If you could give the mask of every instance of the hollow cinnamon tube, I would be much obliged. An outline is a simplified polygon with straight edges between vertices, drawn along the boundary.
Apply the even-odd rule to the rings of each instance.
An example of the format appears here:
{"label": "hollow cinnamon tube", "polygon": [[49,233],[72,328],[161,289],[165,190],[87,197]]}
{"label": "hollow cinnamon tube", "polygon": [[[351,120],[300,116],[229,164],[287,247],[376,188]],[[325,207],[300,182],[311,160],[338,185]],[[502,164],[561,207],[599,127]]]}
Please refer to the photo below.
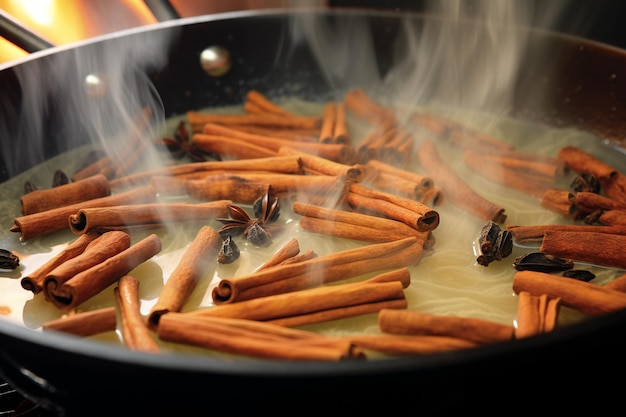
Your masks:
{"label": "hollow cinnamon tube", "polygon": [[581,211],[590,213],[596,210],[626,210],[626,205],[616,200],[596,193],[583,191],[580,191],[572,195],[574,205]]}
{"label": "hollow cinnamon tube", "polygon": [[384,309],[379,312],[378,321],[381,331],[386,333],[412,335],[430,335],[454,337],[471,341],[482,344],[486,344],[512,340],[514,336],[514,327],[498,323],[480,319],[464,317],[436,315],[406,310],[392,310]]}
{"label": "hollow cinnamon tube", "polygon": [[497,223],[504,223],[507,217],[504,208],[482,197],[476,192],[455,172],[442,160],[436,147],[435,143],[429,140],[425,140],[417,147],[417,156],[420,164],[435,181],[452,203],[475,216],[487,220],[491,220]]}
{"label": "hollow cinnamon tube", "polygon": [[187,315],[183,313],[168,313],[161,318],[157,331],[160,339],[169,342],[182,343],[234,354],[270,359],[289,360],[326,361],[337,361],[348,358],[354,357],[354,349],[348,342],[340,346],[336,341],[329,339],[327,344],[318,337],[309,339],[292,339],[285,337],[268,337],[266,333],[233,326],[215,321],[205,317],[196,317]]}
{"label": "hollow cinnamon tube", "polygon": [[151,203],[156,202],[156,195],[154,189],[148,185],[108,196],[90,200],[29,215],[14,218],[14,226],[11,227],[10,231],[22,233],[20,239],[24,241],[37,237],[43,236],[69,227],[68,222],[69,216],[74,214],[81,209],[97,207],[107,207],[125,204]]}
{"label": "hollow cinnamon tube", "polygon": [[348,111],[349,111],[357,117],[364,120],[370,124],[375,125],[381,124],[390,119],[393,119],[393,114],[391,110],[383,107],[366,93],[363,89],[359,87],[346,92],[343,103]]}
{"label": "hollow cinnamon tube", "polygon": [[433,179],[429,176],[401,168],[376,159],[368,160],[365,165],[372,168],[377,172],[389,174],[399,177],[414,183],[422,188],[431,188],[435,186]]}
{"label": "hollow cinnamon tube", "polygon": [[513,283],[513,291],[518,294],[523,291],[536,295],[544,294],[554,298],[560,298],[563,305],[593,316],[609,313],[626,307],[626,294],[603,286],[583,281],[535,271],[520,271],[514,274]]}
{"label": "hollow cinnamon tube", "polygon": [[115,170],[115,164],[109,156],[105,156],[83,167],[72,176],[72,181],[78,181],[94,175],[103,175],[107,178],[111,179],[113,177]]}
{"label": "hollow cinnamon tube", "polygon": [[574,203],[574,195],[570,191],[556,188],[547,188],[541,197],[541,206],[571,219],[577,219],[580,217],[581,213]]}
{"label": "hollow cinnamon tube", "polygon": [[526,291],[521,291],[518,295],[517,324],[515,331],[515,338],[520,338],[533,336],[542,333],[552,331],[556,324],[560,303],[560,299],[551,297],[545,294],[537,295],[532,294]]}
{"label": "hollow cinnamon tube", "polygon": [[77,181],[43,190],[36,190],[23,195],[20,199],[22,215],[32,214],[85,201],[107,196],[111,194],[111,188],[108,179],[103,175],[96,175]]}
{"label": "hollow cinnamon tube", "polygon": [[348,128],[347,121],[345,104],[342,102],[337,102],[335,110],[335,123],[333,131],[333,142],[335,143],[349,145],[351,144],[351,136]]}
{"label": "hollow cinnamon tube", "polygon": [[59,308],[65,310],[73,308],[105,289],[139,265],[159,253],[161,249],[161,241],[157,235],[152,234],[132,245],[127,249],[90,268],[75,275],[57,288],[46,288],[50,297],[50,301]]}
{"label": "hollow cinnamon tube", "polygon": [[323,111],[322,120],[322,124],[319,137],[319,141],[323,143],[334,143],[334,135],[333,135],[336,122],[336,103],[332,101],[328,101],[325,105]]}
{"label": "hollow cinnamon tube", "polygon": [[79,236],[78,238],[71,242],[56,255],[28,275],[22,278],[21,284],[24,289],[31,291],[35,294],[40,293],[43,289],[44,282],[47,275],[58,266],[79,255],[84,251],[88,244],[101,235],[98,233],[86,233]]}
{"label": "hollow cinnamon tube", "polygon": [[307,289],[253,299],[194,310],[184,313],[189,315],[229,317],[264,321],[281,319],[330,310],[379,302],[405,299],[402,282],[395,281],[393,282],[362,282],[339,284]]}
{"label": "hollow cinnamon tube", "polygon": [[305,230],[313,232],[372,242],[383,242],[416,235],[418,231],[414,228],[396,220],[338,209],[334,209],[295,201],[292,206],[293,212],[302,216],[299,220],[300,226]]}
{"label": "hollow cinnamon tube", "polygon": [[507,225],[507,229],[512,235],[515,241],[519,243],[535,242],[540,241],[543,239],[545,232],[550,231],[565,231],[588,232],[606,233],[626,235],[626,226],[604,226],[596,225],[574,224],[544,224],[542,225]]}
{"label": "hollow cinnamon tube", "polygon": [[626,273],[615,278],[611,281],[605,284],[604,287],[607,288],[618,291],[622,292],[626,292]]}
{"label": "hollow cinnamon tube", "polygon": [[201,131],[204,126],[209,123],[226,125],[227,126],[252,125],[288,129],[319,129],[321,125],[321,117],[317,116],[290,116],[271,114],[259,114],[255,113],[239,114],[227,114],[205,113],[194,111],[188,111],[186,114],[187,119],[192,128],[193,133]]}
{"label": "hollow cinnamon tube", "polygon": [[597,219],[598,222],[604,225],[609,226],[618,227],[622,227],[626,226],[626,209],[613,209],[611,210],[607,210],[602,212]]}
{"label": "hollow cinnamon tube", "polygon": [[300,158],[303,170],[316,173],[318,175],[329,175],[344,178],[348,181],[353,182],[361,182],[367,175],[367,168],[360,164],[354,164],[350,165],[333,161],[319,156],[314,155],[289,147],[281,147],[278,152],[278,155],[296,155]]}
{"label": "hollow cinnamon tube", "polygon": [[129,275],[125,275],[119,279],[117,287],[113,290],[120,311],[122,339],[125,344],[130,350],[154,353],[161,352],[157,343],[153,338],[140,312],[140,305],[138,292],[139,282],[137,279]]}
{"label": "hollow cinnamon tube", "polygon": [[275,266],[288,259],[299,254],[300,252],[300,248],[298,240],[296,238],[292,238],[282,246],[269,258],[262,264],[255,269],[255,271],[259,271]]}
{"label": "hollow cinnamon tube", "polygon": [[216,262],[216,257],[220,249],[222,241],[221,237],[216,230],[208,226],[204,226],[199,230],[194,239],[185,251],[178,264],[167,280],[156,303],[151,310],[148,319],[148,323],[151,328],[155,329],[161,317],[166,313],[172,311],[180,311],[193,292],[200,280]]}
{"label": "hollow cinnamon tube", "polygon": [[466,339],[443,336],[421,335],[414,336],[408,335],[380,335],[357,335],[345,336],[345,338],[361,348],[375,351],[390,355],[427,355],[464,349],[480,346],[480,344]]}
{"label": "hollow cinnamon tube", "polygon": [[199,141],[205,140],[210,141],[212,137],[227,138],[231,138],[240,142],[243,141],[266,148],[274,152],[278,152],[281,147],[290,147],[305,152],[338,162],[350,164],[356,162],[356,156],[355,152],[351,147],[344,144],[311,142],[296,141],[282,138],[251,133],[239,130],[226,126],[222,126],[214,124],[206,124],[203,129],[202,134],[207,135],[208,139],[198,135]]}
{"label": "hollow cinnamon tube", "polygon": [[540,250],[544,252],[558,257],[572,259],[576,261],[587,262],[598,265],[626,269],[626,256],[624,256],[624,249],[626,246],[626,235],[620,235],[608,233],[582,232],[568,231],[545,231]]}
{"label": "hollow cinnamon tube", "polygon": [[134,186],[148,183],[152,177],[177,176],[194,173],[221,171],[268,171],[293,174],[300,174],[303,172],[300,158],[296,155],[282,155],[262,158],[256,158],[241,160],[228,160],[195,162],[164,167],[156,169],[142,171],[122,177],[114,179],[109,182],[112,188],[130,186]]}
{"label": "hollow cinnamon tube", "polygon": [[50,293],[51,290],[59,288],[66,282],[80,273],[85,271],[126,250],[130,247],[131,241],[130,237],[127,233],[120,231],[113,231],[102,234],[88,244],[82,253],[57,266],[46,275],[43,286],[45,298],[49,300],[53,297]]}
{"label": "hollow cinnamon tube", "polygon": [[370,212],[379,214],[404,223],[414,228],[419,231],[433,231],[439,224],[439,215],[437,212],[417,201],[375,190],[356,184],[350,184],[347,199],[348,204],[353,210]]}
{"label": "hollow cinnamon tube", "polygon": [[113,306],[111,307],[105,307],[89,311],[64,315],[58,319],[47,321],[42,324],[42,331],[54,330],[85,337],[116,330],[117,320],[116,308]]}
{"label": "hollow cinnamon tube", "polygon": [[222,200],[231,200],[236,203],[245,204],[251,204],[260,197],[266,193],[271,188],[270,184],[246,180],[236,176],[231,176],[225,177],[221,176],[218,178],[212,178],[208,180],[185,180],[167,177],[152,177],[151,184],[156,191],[163,195],[176,196],[183,196],[187,195],[193,199],[209,201]]}
{"label": "hollow cinnamon tube", "polygon": [[231,200],[220,200],[204,203],[162,203],[125,205],[106,207],[82,209],[69,217],[69,228],[75,235],[93,231],[125,230],[139,227],[148,228],[175,222],[198,221],[198,220],[207,221],[220,217],[226,217],[228,213],[227,205],[233,204]]}
{"label": "hollow cinnamon tube", "polygon": [[423,242],[414,237],[390,242],[379,243],[317,257],[303,262],[279,266],[231,279],[222,279],[213,290],[212,295],[215,304],[231,303],[241,300],[268,296],[269,295],[315,287],[324,284],[371,272],[404,267],[418,263],[423,253]]}
{"label": "hollow cinnamon tube", "polygon": [[279,115],[291,117],[296,115],[287,110],[279,105],[275,103],[266,96],[257,90],[249,90],[246,94],[246,103],[252,103],[264,112]]}
{"label": "hollow cinnamon tube", "polygon": [[277,151],[257,144],[229,137],[203,134],[198,133],[193,135],[192,142],[199,149],[208,153],[219,155],[221,159],[249,159],[271,157],[277,155]]}

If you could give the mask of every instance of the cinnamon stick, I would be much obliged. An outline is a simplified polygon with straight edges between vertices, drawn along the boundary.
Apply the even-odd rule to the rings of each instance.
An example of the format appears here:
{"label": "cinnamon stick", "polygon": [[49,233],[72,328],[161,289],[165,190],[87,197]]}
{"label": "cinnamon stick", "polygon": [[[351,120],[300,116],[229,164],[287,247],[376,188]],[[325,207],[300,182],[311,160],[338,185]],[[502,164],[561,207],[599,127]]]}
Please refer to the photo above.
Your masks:
{"label": "cinnamon stick", "polygon": [[596,316],[612,312],[626,307],[626,294],[616,290],[595,284],[575,279],[563,277],[552,274],[533,271],[519,271],[513,277],[513,291],[518,294],[523,291],[536,295],[546,294],[547,296],[560,299],[562,305],[578,310],[589,315]]}
{"label": "cinnamon stick", "polygon": [[378,319],[379,326],[382,331],[387,333],[409,335],[422,335],[445,336],[459,338],[481,344],[487,344],[508,341],[514,338],[514,327],[481,319],[466,317],[437,315],[407,310],[396,310],[384,309],[379,312]]}
{"label": "cinnamon stick", "polygon": [[518,295],[517,326],[515,330],[515,338],[519,339],[536,335],[542,333],[548,332],[553,330],[556,324],[560,302],[560,298],[552,298],[545,294],[537,295],[532,294],[526,291],[521,291]]}
{"label": "cinnamon stick", "polygon": [[21,279],[21,284],[24,289],[31,291],[35,294],[40,293],[43,289],[45,279],[49,273],[57,267],[69,260],[83,253],[89,243],[101,235],[98,233],[86,233],[79,236],[78,238],[71,242],[56,255],[51,258],[34,271]]}
{"label": "cinnamon stick", "polygon": [[83,209],[97,207],[107,207],[125,204],[130,204],[149,203],[156,202],[156,195],[154,189],[149,186],[145,186],[99,198],[94,199],[29,215],[14,218],[14,226],[11,227],[10,231],[21,233],[20,240],[25,241],[37,237],[43,236],[69,227],[68,220],[69,216],[75,214],[78,210]]}
{"label": "cinnamon stick", "polygon": [[325,105],[323,111],[322,120],[322,124],[319,137],[319,141],[323,143],[334,143],[334,130],[336,122],[336,105],[334,101],[328,101]]}
{"label": "cinnamon stick", "polygon": [[507,229],[512,235],[514,239],[517,243],[539,242],[543,239],[545,232],[550,231],[568,231],[587,232],[608,233],[626,235],[626,226],[603,226],[595,225],[573,224],[544,224],[540,225],[507,225]]}
{"label": "cinnamon stick", "polygon": [[[399,308],[406,308],[406,303],[402,283],[397,281],[391,282],[364,282],[358,282],[332,285],[306,289],[264,297],[199,309],[183,313],[189,315],[229,317],[263,321],[283,321],[292,317],[303,316],[313,318],[310,322],[319,322],[319,317],[312,314],[328,311],[342,311],[343,315],[324,318],[328,320],[338,317],[346,317],[344,308],[375,304],[379,307],[385,303],[400,303]],[[351,315],[361,314],[362,310]],[[368,309],[367,313],[373,312]]]}
{"label": "cinnamon stick", "polygon": [[271,188],[270,184],[260,182],[245,180],[235,175],[226,177],[222,176],[208,180],[184,180],[167,177],[152,177],[151,184],[156,191],[163,195],[176,196],[183,196],[187,195],[191,198],[198,200],[211,201],[229,199],[236,203],[245,204],[251,204]]}
{"label": "cinnamon stick", "polygon": [[411,335],[389,335],[385,334],[379,335],[367,335],[357,335],[345,336],[345,338],[361,348],[375,351],[390,355],[427,355],[464,349],[480,346],[480,344],[466,339],[444,336],[420,335],[415,336]]}
{"label": "cinnamon stick", "polygon": [[137,279],[129,275],[125,275],[119,279],[117,287],[113,290],[120,311],[122,339],[125,345],[132,350],[152,353],[156,353],[160,352],[160,348],[157,343],[153,338],[140,312],[140,305],[138,292],[139,282]]}
{"label": "cinnamon stick", "polygon": [[544,192],[541,198],[541,206],[571,219],[577,219],[582,215],[574,203],[574,195],[570,191],[556,188],[547,188]]}
{"label": "cinnamon stick", "polygon": [[77,313],[68,313],[57,319],[48,321],[42,323],[42,331],[48,331],[53,330],[85,337],[96,335],[102,333],[116,330],[117,318],[116,309],[113,305],[112,307],[105,307],[94,310]]}
{"label": "cinnamon stick", "polygon": [[251,328],[232,325],[232,319],[228,322],[223,322],[214,317],[205,317],[191,316],[184,313],[168,313],[161,318],[157,331],[161,340],[192,345],[234,354],[270,359],[288,360],[325,361],[338,361],[350,358],[360,358],[364,357],[349,342],[337,343],[338,341],[317,336],[295,338],[283,335],[274,330],[277,326],[265,323],[257,323],[255,327]]}
{"label": "cinnamon stick", "polygon": [[152,308],[149,315],[148,323],[151,328],[155,329],[161,317],[166,313],[172,311],[180,311],[191,295],[200,280],[209,270],[210,265],[215,264],[217,255],[220,249],[222,241],[221,237],[216,230],[208,226],[203,226],[198,232],[194,239],[185,251],[178,264],[167,280],[156,303]]}
{"label": "cinnamon stick", "polygon": [[216,218],[228,216],[227,206],[233,203],[232,200],[218,200],[205,203],[161,203],[145,204],[123,205],[108,207],[82,209],[69,217],[69,228],[75,234],[79,234],[96,231],[124,230],[162,226],[168,223],[194,221],[209,221]]}
{"label": "cinnamon stick", "polygon": [[624,256],[624,247],[626,247],[626,235],[621,235],[608,233],[563,231],[551,230],[553,231],[545,231],[540,250],[555,256],[598,265],[626,269],[626,256]]}
{"label": "cinnamon stick", "polygon": [[284,244],[284,245],[262,264],[255,269],[257,272],[277,265],[284,261],[297,255],[300,253],[300,248],[298,240],[294,238],[292,238]]}
{"label": "cinnamon stick", "polygon": [[409,266],[418,263],[423,252],[423,243],[417,238],[412,237],[390,242],[378,243],[321,256],[302,262],[279,266],[231,279],[222,279],[213,290],[212,294],[214,303],[219,304],[232,303],[241,300],[264,297],[269,295],[306,289],[372,272]]}
{"label": "cinnamon stick", "polygon": [[626,226],[626,209],[614,209],[608,210],[602,212],[597,219],[598,222],[602,224],[607,226],[620,227]]}
{"label": "cinnamon stick", "polygon": [[291,174],[299,174],[303,173],[300,158],[296,155],[285,155],[283,156],[274,156],[241,160],[227,160],[196,162],[163,167],[151,170],[147,170],[114,179],[109,182],[112,188],[119,188],[129,186],[143,185],[149,182],[152,177],[173,176],[181,176],[186,174],[206,172],[225,171],[267,171]]}
{"label": "cinnamon stick", "polygon": [[338,102],[336,105],[335,112],[336,116],[335,121],[333,132],[333,142],[335,143],[349,145],[351,144],[351,136],[347,125],[346,108],[345,104],[342,102]]}
{"label": "cinnamon stick", "polygon": [[111,195],[111,188],[108,179],[103,175],[96,175],[77,181],[43,190],[36,190],[23,195],[20,199],[22,216],[45,211],[64,206],[85,201],[107,196]]}
{"label": "cinnamon stick", "polygon": [[132,245],[127,249],[86,270],[80,272],[55,289],[52,285],[45,287],[50,297],[49,301],[59,308],[65,310],[71,309],[97,294],[142,263],[148,260],[161,251],[161,241],[157,235],[152,234]]}
{"label": "cinnamon stick", "polygon": [[396,220],[338,209],[334,209],[295,201],[292,206],[293,212],[302,216],[299,220],[300,225],[303,229],[308,231],[370,242],[386,242],[416,235],[418,231],[414,228]]}
{"label": "cinnamon stick", "polygon": [[339,177],[351,182],[361,182],[367,175],[367,168],[360,164],[344,164],[298,150],[291,147],[281,147],[278,152],[278,155],[293,155],[299,157],[304,171],[318,175],[329,175]]}
{"label": "cinnamon stick", "polygon": [[59,265],[49,272],[46,276],[43,285],[44,296],[48,301],[54,296],[49,292],[58,288],[72,278],[81,273],[128,249],[131,243],[130,237],[127,233],[120,231],[113,231],[102,234],[87,244],[83,252]]}
{"label": "cinnamon stick", "polygon": [[439,224],[439,214],[431,208],[415,200],[372,189],[358,184],[350,184],[347,201],[351,208],[357,211],[364,211],[376,213],[404,223],[414,228],[419,231],[433,231]]}
{"label": "cinnamon stick", "polygon": [[[216,137],[225,140],[229,140],[246,141],[268,149],[274,152],[278,152],[281,147],[290,147],[294,149],[325,158],[337,162],[349,164],[356,162],[356,156],[355,152],[351,147],[344,144],[334,143],[305,142],[286,139],[282,138],[251,133],[235,129],[230,127],[210,123],[204,126],[201,134],[196,135],[199,141],[209,141]],[[201,135],[205,135],[209,137],[204,139]]]}
{"label": "cinnamon stick", "polygon": [[192,128],[193,133],[201,131],[204,126],[209,123],[226,125],[227,126],[252,125],[278,128],[293,129],[319,129],[321,126],[321,117],[317,116],[289,116],[263,113],[265,114],[250,113],[242,114],[228,114],[206,113],[194,111],[188,111],[186,114],[187,119]]}
{"label": "cinnamon stick", "polygon": [[344,96],[344,104],[347,110],[354,114],[356,116],[372,125],[378,125],[384,123],[385,121],[393,118],[393,114],[391,110],[383,107],[366,93],[362,88],[354,88],[346,93]]}
{"label": "cinnamon stick", "polygon": [[270,157],[278,155],[276,151],[258,144],[223,136],[217,136],[198,133],[193,135],[192,142],[197,148],[205,152],[218,155],[222,159],[249,159]]}
{"label": "cinnamon stick", "polygon": [[277,104],[271,100],[264,94],[257,90],[249,90],[246,94],[246,103],[252,103],[259,108],[262,112],[291,117],[296,115]]}
{"label": "cinnamon stick", "polygon": [[418,145],[417,156],[420,165],[426,170],[427,174],[433,178],[449,200],[455,205],[463,209],[473,215],[480,218],[493,221],[497,223],[504,223],[507,217],[504,208],[484,198],[475,191],[455,172],[442,160],[434,142],[426,140]]}
{"label": "cinnamon stick", "polygon": [[373,159],[366,162],[365,165],[372,168],[379,173],[384,173],[393,175],[393,176],[402,178],[413,183],[422,188],[432,188],[435,184],[433,179],[429,176],[398,167],[376,159]]}

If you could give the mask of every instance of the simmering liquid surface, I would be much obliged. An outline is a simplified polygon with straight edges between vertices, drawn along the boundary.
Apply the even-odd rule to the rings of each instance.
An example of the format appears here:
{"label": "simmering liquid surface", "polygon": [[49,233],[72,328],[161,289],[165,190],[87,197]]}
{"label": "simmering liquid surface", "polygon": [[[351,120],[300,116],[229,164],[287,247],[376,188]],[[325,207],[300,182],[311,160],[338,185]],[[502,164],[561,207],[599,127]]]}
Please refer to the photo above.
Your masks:
{"label": "simmering liquid surface", "polygon": [[[512,264],[516,257],[538,249],[538,245],[514,246],[512,255],[500,261],[494,261],[486,267],[477,263],[479,233],[486,220],[474,217],[453,205],[444,197],[443,203],[433,207],[440,214],[440,224],[433,232],[436,241],[432,253],[427,253],[416,266],[411,267],[411,285],[405,289],[409,310],[438,314],[479,318],[506,324],[516,324],[517,298],[512,289],[512,280],[515,270]],[[66,230],[20,243],[19,233],[9,232],[15,217],[20,216],[20,199],[25,181],[30,180],[42,188],[48,188],[55,170],[61,169],[71,177],[92,147],[87,146],[57,157],[0,185],[0,248],[12,250],[20,255],[20,266],[15,270],[0,270],[0,306],[6,319],[36,331],[40,330],[43,322],[60,317],[64,312],[45,301],[42,294],[35,295],[21,287],[20,280],[64,248],[67,243],[78,237]],[[577,146],[599,157],[620,171],[626,166],[626,160],[621,152],[605,145],[588,133],[572,129],[558,129],[482,114],[459,114],[453,117],[467,126],[510,144],[520,151],[553,156],[565,145]],[[221,278],[231,278],[251,272],[292,238],[298,239],[302,253],[310,249],[321,255],[361,246],[365,243],[315,234],[302,230],[287,201],[281,201],[281,214],[277,222],[284,225],[283,231],[273,237],[273,244],[266,248],[253,247],[241,238],[235,238],[242,255],[234,264],[223,265],[216,262],[196,288],[183,312],[212,305],[211,291]],[[539,199],[499,185],[475,174],[461,160],[462,151],[441,146],[440,153],[450,166],[480,194],[489,200],[505,208],[506,223],[499,226],[565,223],[573,222],[543,207]],[[157,233],[163,242],[162,252],[130,273],[140,280],[141,313],[147,315],[159,296],[162,287],[198,230],[197,223],[180,226],[131,233],[133,243],[152,233]],[[379,333],[376,314],[303,327],[331,335]],[[113,285],[79,307],[78,311],[86,311],[115,304]],[[577,263],[576,267],[592,271],[597,276],[592,282],[602,284],[623,273],[615,269]],[[280,104],[304,114],[322,114],[322,105],[293,99]],[[363,138],[367,130],[363,123],[349,116],[349,123],[354,145]],[[565,325],[584,319],[583,315],[562,306],[558,324]],[[121,343],[119,331],[93,337],[111,343]],[[169,121],[164,133],[171,136],[179,119]],[[566,189],[573,177],[569,176],[554,186]],[[171,350],[202,350],[163,343]],[[416,140],[429,137],[426,131],[414,131]],[[214,221],[207,223],[218,231],[222,224]],[[408,168],[423,173],[415,162]],[[241,109],[218,109],[222,112],[241,111]]]}

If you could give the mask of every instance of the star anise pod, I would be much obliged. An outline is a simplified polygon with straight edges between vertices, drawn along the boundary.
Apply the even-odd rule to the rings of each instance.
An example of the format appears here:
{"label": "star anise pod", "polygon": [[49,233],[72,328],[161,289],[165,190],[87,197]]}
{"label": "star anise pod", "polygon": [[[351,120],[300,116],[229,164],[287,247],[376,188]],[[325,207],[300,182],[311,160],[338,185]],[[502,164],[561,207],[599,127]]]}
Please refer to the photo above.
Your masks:
{"label": "star anise pod", "polygon": [[194,162],[201,162],[206,160],[205,154],[194,145],[190,138],[185,122],[181,120],[178,124],[174,134],[174,138],[162,138],[161,142],[167,149],[174,158],[179,159],[186,155]]}
{"label": "star anise pod", "polygon": [[[68,184],[70,181],[68,177],[62,170],[58,169],[54,173],[51,186],[53,188],[58,186]],[[31,192],[35,191],[39,188],[32,181],[28,180],[24,183],[23,194],[27,194]]]}
{"label": "star anise pod", "polygon": [[254,202],[255,218],[250,217],[246,211],[241,207],[234,205],[228,205],[228,210],[230,218],[218,218],[217,220],[225,225],[218,231],[222,237],[243,235],[248,241],[248,242],[257,246],[267,246],[271,241],[272,234],[280,229],[280,225],[270,224],[276,220],[279,214],[279,201],[278,197],[272,197],[270,202],[270,193],[269,191]]}

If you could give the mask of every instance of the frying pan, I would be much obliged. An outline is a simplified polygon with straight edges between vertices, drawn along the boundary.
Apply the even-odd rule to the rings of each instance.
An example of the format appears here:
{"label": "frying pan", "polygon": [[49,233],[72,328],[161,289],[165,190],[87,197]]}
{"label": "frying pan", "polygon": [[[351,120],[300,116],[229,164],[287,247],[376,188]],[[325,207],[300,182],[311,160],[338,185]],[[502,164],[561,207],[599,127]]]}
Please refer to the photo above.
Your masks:
{"label": "frying pan", "polygon": [[[626,344],[626,311],[620,311],[535,337],[451,353],[360,362],[321,363],[215,359],[188,354],[149,355],[63,334],[43,334],[5,320],[0,320],[0,376],[35,403],[61,416],[137,415],[156,416],[189,415],[309,415],[407,412],[412,413],[538,411],[543,404],[565,411],[592,404],[598,412],[619,402],[618,389],[603,378],[608,371],[619,379],[626,367],[622,357]],[[192,109],[241,103],[246,91],[259,87],[270,94],[296,95],[308,100],[323,101],[338,91],[337,79],[330,76],[313,48],[291,36],[295,17],[302,12],[329,25],[366,27],[371,36],[377,74],[384,76],[395,66],[398,45],[406,45],[407,21],[418,28],[436,18],[420,14],[356,10],[275,10],[263,12],[241,12],[166,21],[155,25],[121,32],[64,47],[55,47],[38,52],[0,69],[0,138],[3,157],[0,172],[3,181],[64,151],[87,142],[90,132],[82,119],[59,104],[70,84],[51,90],[41,99],[47,104],[39,119],[45,142],[24,134],[19,115],[24,104],[32,102],[32,87],[23,83],[25,73],[46,74],[40,69],[64,67],[66,80],[75,80],[74,89],[84,89],[84,73],[66,63],[81,62],[89,55],[95,67],[107,68],[108,50],[124,51],[128,45],[141,45],[141,50],[132,50],[139,61],[148,52],[164,53],[164,58],[138,67],[162,102],[165,119]],[[626,74],[626,51],[574,36],[524,28],[527,44],[515,78],[511,84],[511,116],[558,126],[573,126],[592,132],[618,146],[624,141],[626,92],[622,79]],[[222,77],[209,77],[198,64],[200,52],[210,45],[224,46],[234,58],[231,70]],[[345,78],[339,88],[357,87],[362,80]],[[36,83],[38,87],[51,83],[48,77]]]}

